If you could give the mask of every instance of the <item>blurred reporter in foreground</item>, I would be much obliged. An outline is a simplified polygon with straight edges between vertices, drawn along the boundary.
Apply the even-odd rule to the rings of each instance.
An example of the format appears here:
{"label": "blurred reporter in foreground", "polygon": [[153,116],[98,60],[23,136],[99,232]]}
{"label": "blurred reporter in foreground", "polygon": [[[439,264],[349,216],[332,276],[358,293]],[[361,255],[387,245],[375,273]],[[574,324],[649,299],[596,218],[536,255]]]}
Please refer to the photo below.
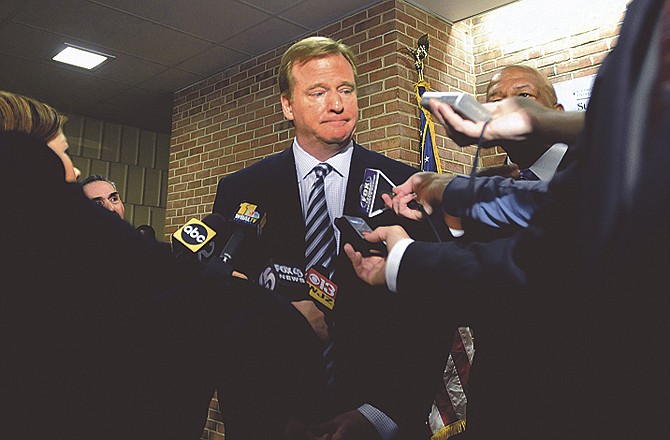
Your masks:
{"label": "blurred reporter in foreground", "polygon": [[[46,437],[58,439],[198,439],[202,431],[214,385],[220,381],[267,383],[268,403],[278,406],[258,423],[267,429],[268,438],[281,438],[288,415],[302,416],[301,404],[316,406],[303,393],[305,382],[318,391],[324,379],[315,373],[321,364],[321,353],[293,348],[297,340],[300,346],[319,345],[309,326],[294,309],[281,304],[243,280],[220,277],[194,259],[177,259],[158,242],[144,239],[129,224],[92,204],[84,195],[69,157],[62,131],[64,117],[47,105],[13,93],[0,92],[0,204],[4,210],[0,223],[0,302],[0,334],[3,372],[0,387],[0,438],[34,439]],[[262,377],[246,377],[237,360],[258,361],[259,351],[273,356],[274,382]],[[295,357],[282,356],[286,351]]]}

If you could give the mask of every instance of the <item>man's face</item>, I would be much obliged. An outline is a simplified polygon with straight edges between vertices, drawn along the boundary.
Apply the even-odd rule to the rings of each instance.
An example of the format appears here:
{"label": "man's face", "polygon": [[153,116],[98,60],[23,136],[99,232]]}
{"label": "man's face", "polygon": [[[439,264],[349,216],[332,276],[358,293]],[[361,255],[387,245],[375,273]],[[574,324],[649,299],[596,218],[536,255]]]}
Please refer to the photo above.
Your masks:
{"label": "man's face", "polygon": [[509,97],[518,96],[534,99],[544,106],[550,108],[562,109],[561,104],[556,104],[549,88],[551,86],[537,73],[523,69],[511,67],[503,70],[492,78],[486,98],[487,102],[495,102]]}
{"label": "man's face", "polygon": [[319,159],[324,160],[338,152],[349,143],[355,131],[358,115],[357,97],[353,69],[347,60],[341,55],[329,55],[324,57],[313,59],[301,64],[295,64],[292,68],[294,81],[291,98],[281,95],[283,113],[287,119],[294,121],[296,137],[301,147]]}
{"label": "man's face", "polygon": [[83,188],[85,195],[90,199],[109,210],[117,213],[123,220],[125,211],[124,206],[117,191],[109,182],[101,181],[95,181],[85,185]]}

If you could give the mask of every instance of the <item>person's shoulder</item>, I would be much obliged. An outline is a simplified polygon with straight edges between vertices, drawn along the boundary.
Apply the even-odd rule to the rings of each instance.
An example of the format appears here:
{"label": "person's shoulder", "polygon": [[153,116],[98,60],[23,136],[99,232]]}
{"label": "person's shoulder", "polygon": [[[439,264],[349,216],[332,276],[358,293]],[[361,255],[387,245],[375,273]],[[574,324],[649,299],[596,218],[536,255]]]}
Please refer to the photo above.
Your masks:
{"label": "person's shoulder", "polygon": [[264,158],[254,163],[225,176],[220,179],[219,185],[223,185],[224,181],[226,185],[239,182],[240,183],[261,179],[269,175],[275,167],[287,160],[287,155],[291,155],[290,147],[289,148],[280,152]]}
{"label": "person's shoulder", "polygon": [[[219,181],[217,188],[216,195],[213,207],[213,212],[226,213],[237,205],[238,198],[246,196],[251,197],[250,194],[257,194],[264,189],[271,187],[276,180],[278,176],[285,176],[287,171],[293,162],[292,150],[289,148],[285,150],[267,157],[253,164],[222,177]],[[226,209],[224,205],[233,203]]]}

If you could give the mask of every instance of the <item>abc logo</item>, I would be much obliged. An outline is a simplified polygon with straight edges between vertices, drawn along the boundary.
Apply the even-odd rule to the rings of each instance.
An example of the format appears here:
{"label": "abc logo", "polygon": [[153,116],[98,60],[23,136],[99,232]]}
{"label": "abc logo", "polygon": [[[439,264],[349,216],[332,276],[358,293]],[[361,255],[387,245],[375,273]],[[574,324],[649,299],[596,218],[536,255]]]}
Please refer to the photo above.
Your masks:
{"label": "abc logo", "polygon": [[208,235],[207,230],[203,227],[199,227],[198,225],[188,224],[183,228],[181,235],[184,242],[192,245],[196,245],[204,243],[207,239]]}

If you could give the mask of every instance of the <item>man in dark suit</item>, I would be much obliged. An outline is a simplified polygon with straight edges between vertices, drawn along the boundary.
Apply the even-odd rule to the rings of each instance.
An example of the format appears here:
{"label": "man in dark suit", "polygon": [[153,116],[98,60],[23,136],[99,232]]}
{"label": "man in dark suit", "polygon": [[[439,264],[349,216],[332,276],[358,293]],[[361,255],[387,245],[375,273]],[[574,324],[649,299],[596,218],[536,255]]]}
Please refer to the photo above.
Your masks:
{"label": "man in dark suit", "polygon": [[[669,335],[667,320],[670,254],[670,149],[670,1],[636,0],[629,5],[617,45],[598,72],[583,129],[562,170],[549,182],[550,199],[536,210],[527,228],[511,237],[490,243],[461,246],[406,242],[399,228],[380,228],[369,239],[385,239],[390,249],[388,261],[399,258],[399,270],[380,278],[395,285],[398,293],[415,294],[419,282],[423,292],[433,292],[436,285],[446,287],[432,299],[447,308],[468,301],[478,330],[478,359],[473,367],[467,437],[482,439],[506,437],[558,439],[621,438],[657,438],[665,429]],[[482,134],[486,140],[539,138],[568,141],[581,126],[580,116],[547,111],[528,100],[513,98],[496,104],[496,116]],[[392,202],[400,212],[402,196],[415,192],[419,199],[437,207],[451,188],[436,183],[437,177],[413,176]],[[432,112],[441,123],[474,138],[482,133],[482,125],[465,121],[444,104],[432,103]],[[362,276],[379,283],[379,260],[376,267],[347,248]],[[510,122],[524,120],[523,128]]]}
{"label": "man in dark suit", "polygon": [[[323,180],[330,228],[333,220],[345,214],[359,216],[360,187],[365,168],[381,169],[394,182],[404,181],[417,170],[364,148],[352,141],[358,118],[356,65],[351,50],[344,45],[325,37],[311,37],[294,44],[283,56],[279,70],[279,81],[283,113],[295,126],[295,138],[290,148],[222,179],[218,188],[213,211],[231,219],[243,201],[256,204],[267,213],[267,222],[259,242],[250,255],[237,261],[236,268],[254,280],[270,260],[305,268],[308,264],[306,251],[309,197],[310,191],[319,178],[314,170],[317,165],[326,163],[329,171]],[[334,309],[334,326],[308,295],[292,300],[293,305],[304,315],[325,345],[334,342],[334,396],[330,401],[331,409],[326,412],[327,423],[310,427],[313,434],[336,432],[344,438],[416,438],[425,432],[425,422],[446,358],[450,340],[444,317],[424,309],[418,316],[413,313],[420,308],[416,302],[388,298],[386,290],[367,286],[356,277],[347,258],[336,258],[327,270],[334,271],[333,281],[339,286]],[[227,433],[242,435],[253,423],[253,417],[246,420],[238,400],[223,388],[222,409]],[[398,222],[388,211],[370,220],[373,226]],[[425,239],[432,239],[423,223],[413,230]]]}

